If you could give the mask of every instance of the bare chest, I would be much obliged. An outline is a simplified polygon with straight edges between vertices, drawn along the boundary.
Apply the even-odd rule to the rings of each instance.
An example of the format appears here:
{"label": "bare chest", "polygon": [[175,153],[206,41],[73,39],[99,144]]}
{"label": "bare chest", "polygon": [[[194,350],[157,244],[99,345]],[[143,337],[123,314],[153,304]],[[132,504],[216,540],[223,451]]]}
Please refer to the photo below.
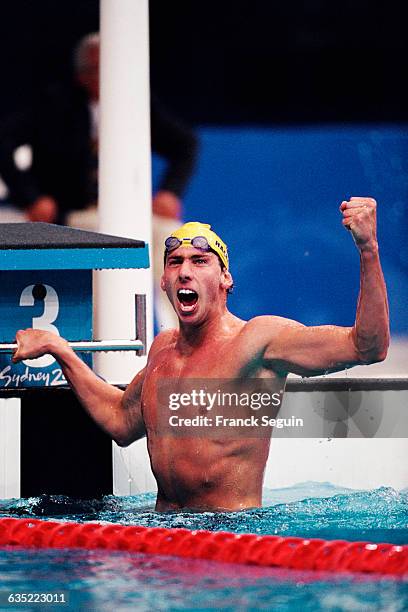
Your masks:
{"label": "bare chest", "polygon": [[160,407],[163,402],[163,397],[167,398],[172,394],[178,394],[187,393],[190,387],[205,386],[207,381],[212,380],[217,381],[221,379],[234,379],[239,377],[242,366],[242,360],[231,347],[213,345],[202,350],[197,350],[190,355],[181,355],[174,349],[163,351],[149,365],[143,387],[142,398],[142,405],[145,421],[149,422],[151,418],[157,411],[161,412]]}
{"label": "bare chest", "polygon": [[152,374],[153,378],[162,376],[176,378],[194,378],[198,377],[207,378],[232,378],[239,377],[245,362],[245,356],[240,353],[239,346],[237,342],[229,342],[227,343],[217,343],[194,351],[190,354],[180,355],[175,349],[171,349],[157,356],[152,369]]}

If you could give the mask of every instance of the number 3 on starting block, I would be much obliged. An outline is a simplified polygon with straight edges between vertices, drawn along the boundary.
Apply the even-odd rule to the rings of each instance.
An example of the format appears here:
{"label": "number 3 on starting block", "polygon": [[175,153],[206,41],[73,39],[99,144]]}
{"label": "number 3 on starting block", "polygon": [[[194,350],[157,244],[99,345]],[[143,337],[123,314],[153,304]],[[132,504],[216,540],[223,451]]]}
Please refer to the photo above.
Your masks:
{"label": "number 3 on starting block", "polygon": [[[0,342],[13,342],[18,329],[32,328],[46,330],[61,335],[69,340],[84,340],[92,337],[92,272],[88,270],[46,270],[42,271],[0,271],[0,285],[2,289],[0,320]],[[10,355],[0,354],[0,388],[16,388],[38,386],[53,386],[66,384],[61,369],[53,357],[49,355],[17,364],[13,364]],[[92,358],[88,355],[81,356],[90,366]]]}

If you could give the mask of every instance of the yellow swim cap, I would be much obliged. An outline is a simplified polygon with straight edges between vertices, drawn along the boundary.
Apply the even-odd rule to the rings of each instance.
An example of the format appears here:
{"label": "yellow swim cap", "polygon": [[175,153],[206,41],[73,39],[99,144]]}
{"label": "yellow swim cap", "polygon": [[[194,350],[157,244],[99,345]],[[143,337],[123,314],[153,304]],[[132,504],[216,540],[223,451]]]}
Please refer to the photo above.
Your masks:
{"label": "yellow swim cap", "polygon": [[211,230],[210,224],[205,224],[198,222],[188,222],[175,231],[166,239],[165,244],[166,249],[165,254],[177,248],[182,245],[205,250],[212,250],[219,256],[227,271],[229,267],[228,253],[227,246],[215,232]]}

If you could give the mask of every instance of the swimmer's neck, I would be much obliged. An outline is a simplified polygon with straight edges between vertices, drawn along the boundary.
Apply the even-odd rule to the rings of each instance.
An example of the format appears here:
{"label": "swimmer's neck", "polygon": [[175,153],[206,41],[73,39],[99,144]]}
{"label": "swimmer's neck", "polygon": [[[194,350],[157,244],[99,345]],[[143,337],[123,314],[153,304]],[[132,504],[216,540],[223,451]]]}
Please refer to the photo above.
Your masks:
{"label": "swimmer's neck", "polygon": [[240,320],[225,308],[222,313],[219,313],[215,316],[210,317],[195,325],[186,323],[179,321],[179,332],[177,342],[177,348],[183,353],[207,344],[213,343],[215,339],[219,340],[228,336],[231,332],[231,330]]}

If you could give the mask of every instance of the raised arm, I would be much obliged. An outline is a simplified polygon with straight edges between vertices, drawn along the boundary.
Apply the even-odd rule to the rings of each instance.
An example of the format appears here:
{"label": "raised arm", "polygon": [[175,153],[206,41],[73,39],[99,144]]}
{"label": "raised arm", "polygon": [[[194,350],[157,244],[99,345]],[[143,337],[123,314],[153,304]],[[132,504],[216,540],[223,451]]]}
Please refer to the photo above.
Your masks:
{"label": "raised arm", "polygon": [[17,331],[16,338],[18,348],[13,357],[14,363],[29,358],[35,358],[48,353],[54,356],[61,366],[65,376],[82,405],[95,422],[121,446],[125,446],[145,435],[144,423],[141,413],[141,394],[145,370],[138,373],[128,387],[125,392],[103,381],[79,358],[69,346],[67,341],[57,335],[46,331],[29,329]]}
{"label": "raised arm", "polygon": [[278,317],[261,317],[254,319],[254,323],[267,340],[264,353],[265,365],[280,371],[309,376],[340,370],[353,365],[368,364],[383,360],[386,356],[389,342],[389,315],[386,289],[379,258],[376,230],[376,201],[370,198],[354,197],[339,206],[343,216],[343,224],[351,233],[360,254],[360,290],[354,327],[321,326],[317,327],[306,327],[296,322]]}

